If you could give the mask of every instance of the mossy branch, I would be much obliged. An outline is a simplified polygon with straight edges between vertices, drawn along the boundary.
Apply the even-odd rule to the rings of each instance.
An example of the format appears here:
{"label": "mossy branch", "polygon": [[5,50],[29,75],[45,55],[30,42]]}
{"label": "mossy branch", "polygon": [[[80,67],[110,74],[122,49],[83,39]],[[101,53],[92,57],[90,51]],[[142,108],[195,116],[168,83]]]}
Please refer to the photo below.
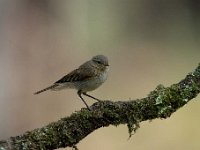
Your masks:
{"label": "mossy branch", "polygon": [[200,63],[199,66],[192,72],[187,75],[183,80],[176,84],[174,84],[169,87],[165,87],[160,85],[145,98],[141,99],[125,101],[120,101],[116,102],[108,101],[99,102],[95,103],[90,107],[92,111],[87,110],[89,109],[84,108],[72,114],[68,117],[63,118],[56,122],[51,123],[44,127],[27,132],[22,135],[14,137],[10,137],[8,140],[0,141],[0,150],[7,150],[11,149],[22,150],[49,149],[47,150],[54,149],[64,147],[72,147],[76,148],[75,145],[89,134],[99,128],[104,127],[111,125],[116,126],[120,124],[127,124],[130,136],[132,131],[136,131],[139,127],[139,123],[143,121],[150,120],[157,118],[165,118],[170,117],[171,114],[197,96],[200,91]]}

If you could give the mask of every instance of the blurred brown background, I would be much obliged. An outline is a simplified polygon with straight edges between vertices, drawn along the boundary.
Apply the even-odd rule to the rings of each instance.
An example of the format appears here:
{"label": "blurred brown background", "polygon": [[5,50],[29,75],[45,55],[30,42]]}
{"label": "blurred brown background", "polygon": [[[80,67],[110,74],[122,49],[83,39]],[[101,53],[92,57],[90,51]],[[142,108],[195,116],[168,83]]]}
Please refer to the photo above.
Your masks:
{"label": "blurred brown background", "polygon": [[[18,135],[28,130],[41,127],[70,114],[84,106],[76,94],[75,90],[68,90],[57,92],[46,92],[36,96],[32,93],[49,85],[85,61],[97,54],[103,54],[109,57],[111,67],[109,77],[106,83],[100,88],[90,94],[103,99],[110,99],[114,101],[140,98],[144,97],[159,84],[163,84],[168,86],[184,78],[186,74],[194,69],[200,61],[200,1],[196,0],[92,0],[20,0],[16,1],[6,0],[1,0],[0,3],[0,139]],[[165,120],[156,120],[141,123],[141,127],[135,135],[128,141],[128,128],[124,124],[117,127],[110,126],[106,128],[102,128],[92,133],[78,144],[78,147],[83,150],[120,150],[124,149],[129,150],[166,150],[170,149],[183,150],[191,149],[196,150],[200,150],[200,132],[199,128],[200,124],[200,96]],[[87,99],[88,103],[93,104],[93,100]]]}

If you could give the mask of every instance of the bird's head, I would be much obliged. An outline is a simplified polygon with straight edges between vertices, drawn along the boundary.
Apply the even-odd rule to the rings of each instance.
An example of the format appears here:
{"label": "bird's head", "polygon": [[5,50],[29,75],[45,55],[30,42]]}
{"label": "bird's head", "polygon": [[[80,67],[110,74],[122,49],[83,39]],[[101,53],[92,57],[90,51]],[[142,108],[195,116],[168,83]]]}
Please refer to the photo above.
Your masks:
{"label": "bird's head", "polygon": [[97,66],[101,68],[105,68],[106,67],[107,68],[109,66],[108,59],[106,56],[102,55],[97,55],[95,56],[91,59],[93,63]]}

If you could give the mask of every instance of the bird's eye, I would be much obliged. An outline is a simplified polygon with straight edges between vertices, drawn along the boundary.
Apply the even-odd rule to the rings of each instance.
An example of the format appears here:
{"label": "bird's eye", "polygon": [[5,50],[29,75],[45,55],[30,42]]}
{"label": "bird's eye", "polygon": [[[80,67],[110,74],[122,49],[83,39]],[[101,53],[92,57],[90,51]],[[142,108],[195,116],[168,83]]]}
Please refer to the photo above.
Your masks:
{"label": "bird's eye", "polygon": [[99,61],[95,61],[99,64],[101,64],[101,62]]}

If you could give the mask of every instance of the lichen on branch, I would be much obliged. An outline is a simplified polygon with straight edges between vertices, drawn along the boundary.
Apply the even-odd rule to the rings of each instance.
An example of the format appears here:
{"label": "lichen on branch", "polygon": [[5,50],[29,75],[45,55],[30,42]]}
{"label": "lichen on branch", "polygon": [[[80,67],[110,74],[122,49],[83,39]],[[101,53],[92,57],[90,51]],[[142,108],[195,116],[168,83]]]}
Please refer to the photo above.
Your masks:
{"label": "lichen on branch", "polygon": [[178,83],[174,84],[169,87],[165,87],[162,85],[157,86],[155,90],[151,92],[146,98],[134,100],[112,102],[114,101],[106,101],[94,103],[91,107],[91,111],[85,108],[83,108],[79,111],[73,113],[68,117],[63,118],[44,127],[30,131],[18,136],[14,137],[10,137],[9,139],[0,141],[0,150],[16,149],[17,150],[26,150],[39,149],[48,150],[55,149],[63,147],[74,147],[76,150],[76,144],[92,132],[102,127],[106,127],[110,125],[116,126],[122,124],[127,124],[128,130],[131,137],[132,131],[136,132],[139,127],[139,123],[143,121],[150,120],[158,118],[166,118],[171,116],[171,114],[183,106],[198,95],[200,91],[200,64],[193,72],[188,74],[185,78]]}

